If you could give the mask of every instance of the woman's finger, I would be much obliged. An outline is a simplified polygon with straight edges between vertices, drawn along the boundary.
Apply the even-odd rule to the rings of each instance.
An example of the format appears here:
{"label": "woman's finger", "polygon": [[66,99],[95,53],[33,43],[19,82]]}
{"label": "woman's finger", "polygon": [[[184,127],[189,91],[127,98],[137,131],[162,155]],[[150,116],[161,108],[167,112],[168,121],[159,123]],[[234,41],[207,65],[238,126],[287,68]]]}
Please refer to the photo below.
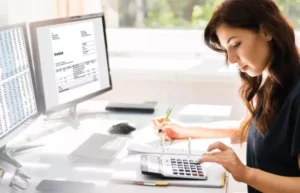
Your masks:
{"label": "woman's finger", "polygon": [[230,149],[230,147],[229,147],[223,143],[219,141],[217,142],[216,142],[212,144],[209,146],[207,151],[209,152],[215,150],[216,149],[220,149],[218,150],[224,151],[228,149]]}
{"label": "woman's finger", "polygon": [[222,152],[206,152],[202,154],[204,155],[208,155],[215,156],[220,154]]}
{"label": "woman's finger", "polygon": [[156,120],[152,120],[152,122],[154,126],[157,130],[162,129],[163,129],[163,128],[165,124],[166,123],[160,123]]}
{"label": "woman's finger", "polygon": [[153,119],[152,121],[153,125],[157,128],[159,124],[158,123],[156,119]]}
{"label": "woman's finger", "polygon": [[153,121],[151,122],[155,121],[159,124],[165,122],[169,122],[170,120],[171,119],[165,120],[165,117],[159,117],[151,120]]}
{"label": "woman's finger", "polygon": [[222,160],[224,163],[230,161],[228,160],[232,160],[234,156],[232,155],[227,155],[226,153],[222,152],[215,152],[211,154],[203,154],[203,156],[197,161],[200,163],[207,162],[211,162],[220,163]]}
{"label": "woman's finger", "polygon": [[167,134],[165,137],[166,142],[167,141],[171,141],[171,139]]}

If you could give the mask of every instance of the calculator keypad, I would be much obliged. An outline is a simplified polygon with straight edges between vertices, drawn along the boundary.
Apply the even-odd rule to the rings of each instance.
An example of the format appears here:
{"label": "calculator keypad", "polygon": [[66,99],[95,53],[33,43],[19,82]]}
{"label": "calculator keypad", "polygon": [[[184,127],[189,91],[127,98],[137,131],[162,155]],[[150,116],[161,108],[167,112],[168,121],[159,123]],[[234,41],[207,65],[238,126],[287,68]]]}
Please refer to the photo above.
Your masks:
{"label": "calculator keypad", "polygon": [[205,177],[205,175],[203,171],[203,169],[200,163],[196,163],[198,162],[194,160],[185,159],[171,158],[171,159],[167,161],[170,162],[170,165],[172,169],[172,173],[174,176],[183,177],[192,177],[192,176],[197,178],[198,177]]}

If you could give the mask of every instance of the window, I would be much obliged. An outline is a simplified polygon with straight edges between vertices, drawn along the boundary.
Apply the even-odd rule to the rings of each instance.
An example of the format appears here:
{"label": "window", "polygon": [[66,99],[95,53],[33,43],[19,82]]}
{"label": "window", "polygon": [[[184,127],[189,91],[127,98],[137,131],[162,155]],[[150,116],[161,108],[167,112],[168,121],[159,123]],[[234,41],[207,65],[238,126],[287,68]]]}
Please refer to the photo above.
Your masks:
{"label": "window", "polygon": [[[232,72],[232,68],[228,70],[224,69],[225,57],[208,49],[203,40],[203,30],[210,18],[216,6],[224,0],[101,0],[101,7],[106,16],[106,21],[108,29],[108,39],[112,68],[134,68],[149,69],[148,67],[151,63],[155,63],[159,67],[168,69],[176,68],[182,71],[181,65],[186,65],[186,72],[196,72],[210,74]],[[274,0],[296,29],[300,29],[300,0]]]}
{"label": "window", "polygon": [[[119,27],[148,28],[182,28],[187,29],[204,28],[211,16],[214,9],[222,0],[102,0],[102,4],[103,10],[107,13],[110,26],[108,27]],[[300,14],[300,0],[274,0],[279,7],[290,20],[296,28],[300,28],[300,18],[298,17]]]}

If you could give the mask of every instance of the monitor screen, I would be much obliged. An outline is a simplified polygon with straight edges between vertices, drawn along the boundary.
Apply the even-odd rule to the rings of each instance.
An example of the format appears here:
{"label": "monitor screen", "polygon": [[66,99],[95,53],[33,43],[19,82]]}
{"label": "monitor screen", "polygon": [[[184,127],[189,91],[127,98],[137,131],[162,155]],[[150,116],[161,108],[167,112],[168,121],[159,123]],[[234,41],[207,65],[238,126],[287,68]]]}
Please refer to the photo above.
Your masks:
{"label": "monitor screen", "polygon": [[8,26],[0,29],[0,147],[6,144],[11,137],[22,129],[27,127],[28,123],[34,121],[38,114],[37,109],[33,73],[27,36],[26,28],[26,24],[18,24],[20,25]]}
{"label": "monitor screen", "polygon": [[73,106],[78,103],[96,96],[105,92],[112,88],[110,75],[105,28],[104,14],[93,14],[88,15],[64,18],[35,22],[30,24],[32,39],[32,43],[34,60],[37,76],[38,95],[43,99],[39,105],[40,110],[44,113],[50,112]]}

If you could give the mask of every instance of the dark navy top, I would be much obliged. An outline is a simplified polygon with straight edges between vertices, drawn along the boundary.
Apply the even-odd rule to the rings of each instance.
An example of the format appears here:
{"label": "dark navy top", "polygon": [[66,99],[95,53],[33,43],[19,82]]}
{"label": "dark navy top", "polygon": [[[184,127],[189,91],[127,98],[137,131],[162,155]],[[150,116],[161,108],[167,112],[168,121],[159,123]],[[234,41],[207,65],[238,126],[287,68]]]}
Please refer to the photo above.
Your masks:
{"label": "dark navy top", "polygon": [[[249,129],[247,144],[247,165],[250,167],[259,169],[271,173],[282,176],[296,177],[300,177],[300,170],[298,164],[298,154],[300,154],[300,82],[295,86],[287,97],[281,109],[277,118],[273,122],[270,129],[263,136],[254,128],[255,120],[252,123]],[[248,186],[248,193],[260,193],[260,191],[256,190],[250,186]]]}

